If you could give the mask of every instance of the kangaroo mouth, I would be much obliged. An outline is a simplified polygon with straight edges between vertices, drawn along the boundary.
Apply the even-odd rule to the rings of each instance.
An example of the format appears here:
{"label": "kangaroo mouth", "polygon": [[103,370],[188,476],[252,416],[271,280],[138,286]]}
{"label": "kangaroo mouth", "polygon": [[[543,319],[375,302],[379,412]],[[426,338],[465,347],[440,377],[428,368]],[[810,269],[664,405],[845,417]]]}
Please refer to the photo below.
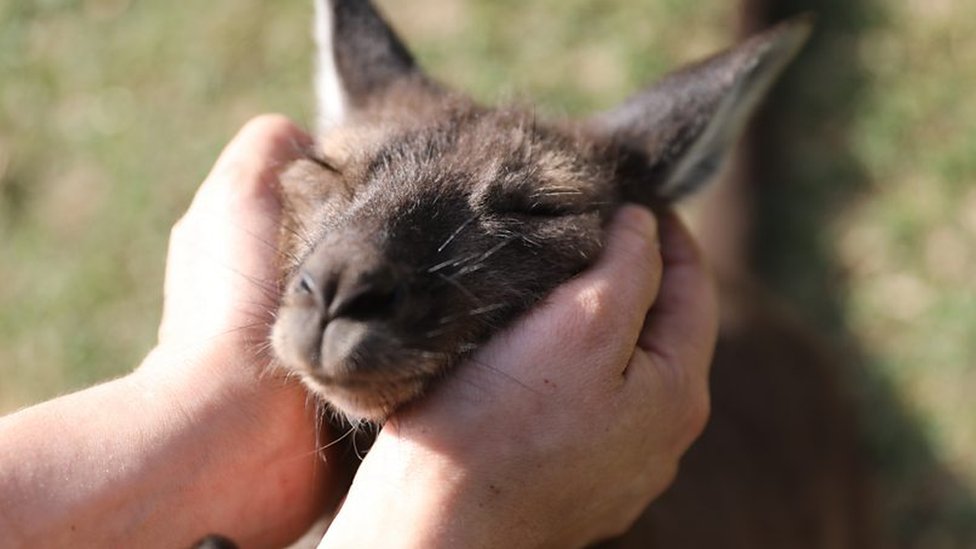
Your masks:
{"label": "kangaroo mouth", "polygon": [[451,354],[445,350],[415,348],[387,322],[376,320],[363,321],[339,317],[324,324],[313,309],[293,307],[282,309],[272,332],[272,346],[282,366],[298,375],[312,394],[342,416],[353,422],[363,420],[382,422],[399,407],[419,397],[435,378],[447,368]]}
{"label": "kangaroo mouth", "polygon": [[420,396],[426,388],[431,378],[427,375],[393,376],[372,375],[366,376],[352,376],[341,378],[321,376],[314,373],[305,373],[302,377],[303,382],[310,391],[351,423],[355,423],[363,420],[380,423],[387,419],[396,409]]}

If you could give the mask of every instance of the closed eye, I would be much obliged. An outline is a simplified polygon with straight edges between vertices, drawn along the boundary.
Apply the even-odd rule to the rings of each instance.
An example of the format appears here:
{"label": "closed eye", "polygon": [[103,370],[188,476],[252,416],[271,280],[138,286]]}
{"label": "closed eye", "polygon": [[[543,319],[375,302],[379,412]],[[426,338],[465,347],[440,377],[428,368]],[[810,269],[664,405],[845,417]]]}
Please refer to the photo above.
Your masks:
{"label": "closed eye", "polygon": [[496,215],[506,215],[554,218],[581,214],[592,209],[590,204],[580,200],[583,194],[577,191],[546,191],[530,194],[516,193],[500,193],[493,196],[488,206],[489,210]]}
{"label": "closed eye", "polygon": [[565,204],[527,200],[520,203],[508,203],[492,209],[498,214],[505,215],[518,215],[540,217],[561,217],[581,213],[579,208],[573,207],[573,204]]}
{"label": "closed eye", "polygon": [[306,158],[317,165],[327,170],[336,174],[340,174],[340,171],[333,162],[317,151],[309,148],[305,153]]}

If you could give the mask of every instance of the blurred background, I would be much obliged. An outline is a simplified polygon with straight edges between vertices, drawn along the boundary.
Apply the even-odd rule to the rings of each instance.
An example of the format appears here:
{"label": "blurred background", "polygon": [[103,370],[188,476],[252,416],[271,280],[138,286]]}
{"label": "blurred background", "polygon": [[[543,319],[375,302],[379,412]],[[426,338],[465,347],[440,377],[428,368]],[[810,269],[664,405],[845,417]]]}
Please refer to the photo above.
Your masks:
{"label": "blurred background", "polygon": [[[959,0],[421,0],[379,3],[433,74],[486,100],[531,99],[547,114],[574,115],[609,106],[670,68],[726,47],[747,29],[791,13],[813,9],[821,15],[815,39],[757,123],[746,163],[758,189],[756,263],[763,276],[850,359],[852,386],[861,409],[894,545],[920,547],[976,547],[976,267],[976,20],[976,3]],[[225,141],[253,114],[283,112],[306,126],[312,122],[310,2],[242,0],[143,2],[132,0],[0,0],[0,414],[129,371],[151,347],[158,318],[166,238]]]}

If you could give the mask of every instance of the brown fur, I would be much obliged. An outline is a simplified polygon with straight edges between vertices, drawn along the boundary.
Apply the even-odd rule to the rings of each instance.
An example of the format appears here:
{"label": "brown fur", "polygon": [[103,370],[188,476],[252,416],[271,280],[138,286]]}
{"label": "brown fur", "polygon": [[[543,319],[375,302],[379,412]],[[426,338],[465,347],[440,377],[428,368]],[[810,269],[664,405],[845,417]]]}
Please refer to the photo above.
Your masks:
{"label": "brown fur", "polygon": [[[618,200],[614,185],[615,153],[583,135],[561,132],[518,110],[487,110],[459,100],[420,118],[387,116],[357,122],[355,129],[336,129],[342,151],[329,148],[309,152],[321,159],[298,162],[282,179],[291,213],[285,233],[285,249],[296,261],[286,269],[294,280],[275,326],[275,348],[284,363],[303,369],[309,383],[343,411],[377,421],[415,395],[502,326],[533,305],[551,289],[583,269],[599,253],[602,225]],[[316,291],[332,292],[332,307],[344,296],[355,294],[342,311],[324,313],[299,286],[305,276]],[[387,276],[392,284],[379,291],[369,277]],[[320,343],[323,321],[338,335]]]}
{"label": "brown fur", "polygon": [[[798,33],[788,25],[668,78],[612,112],[585,123],[550,123],[537,120],[531,110],[483,107],[423,77],[407,52],[365,0],[319,0],[320,10],[334,9],[335,59],[351,111],[325,114],[340,120],[282,177],[288,213],[283,235],[285,295],[273,333],[274,348],[284,367],[299,373],[313,390],[345,417],[380,421],[405,402],[417,397],[485,340],[593,261],[601,249],[602,227],[615,208],[627,199],[660,209],[708,179],[745,122],[734,116],[717,128],[712,122],[740,97],[752,103],[795,50]],[[724,289],[724,320],[713,371],[713,417],[704,434],[687,455],[673,488],[616,544],[628,547],[871,547],[873,527],[847,403],[831,361],[822,348],[758,290],[742,283]],[[373,31],[364,59],[342,39],[361,41]]]}

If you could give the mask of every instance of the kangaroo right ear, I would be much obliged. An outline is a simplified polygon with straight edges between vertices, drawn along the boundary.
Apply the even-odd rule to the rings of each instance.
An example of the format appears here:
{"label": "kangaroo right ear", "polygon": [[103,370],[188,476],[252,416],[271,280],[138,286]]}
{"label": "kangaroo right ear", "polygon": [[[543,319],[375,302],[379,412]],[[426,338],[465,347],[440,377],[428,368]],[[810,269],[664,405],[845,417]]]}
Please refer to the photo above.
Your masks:
{"label": "kangaroo right ear", "polygon": [[393,88],[401,84],[413,86],[431,93],[437,93],[437,86],[424,75],[405,46],[368,0],[315,0],[315,34],[318,47],[316,88],[318,99],[318,130],[322,132],[342,123],[353,113],[381,103]]}
{"label": "kangaroo right ear", "polygon": [[712,178],[744,129],[746,123],[772,85],[808,38],[812,28],[813,18],[809,15],[798,17],[757,36],[726,52],[668,75],[658,83],[632,97],[619,107],[592,120],[591,125],[601,134],[622,147],[624,158],[619,168],[623,199],[649,205],[671,202],[695,190]]}

